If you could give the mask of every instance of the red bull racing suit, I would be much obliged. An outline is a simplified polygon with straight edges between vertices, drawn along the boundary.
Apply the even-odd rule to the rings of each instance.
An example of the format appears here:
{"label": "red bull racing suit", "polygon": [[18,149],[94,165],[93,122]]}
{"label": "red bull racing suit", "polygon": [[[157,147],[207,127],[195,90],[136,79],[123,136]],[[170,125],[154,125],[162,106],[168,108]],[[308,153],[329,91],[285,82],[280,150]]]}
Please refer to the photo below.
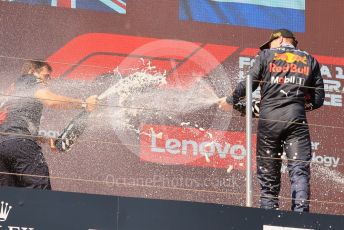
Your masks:
{"label": "red bull racing suit", "polygon": [[[276,209],[279,207],[278,202],[278,195],[280,191],[281,177],[281,156],[284,152],[288,159],[288,170],[291,183],[292,197],[292,210],[297,211],[309,211],[311,145],[308,125],[307,123],[305,107],[310,110],[320,108],[323,104],[325,95],[324,90],[323,80],[321,76],[319,64],[313,57],[306,52],[296,49],[290,45],[284,45],[279,48],[267,49],[260,52],[255,59],[255,62],[249,73],[253,79],[253,91],[260,85],[261,89],[260,117],[258,122],[257,147],[257,175],[259,183],[261,187],[261,207],[268,209]],[[240,82],[236,88],[231,97],[227,97],[227,102],[235,104],[245,95],[245,82]]]}

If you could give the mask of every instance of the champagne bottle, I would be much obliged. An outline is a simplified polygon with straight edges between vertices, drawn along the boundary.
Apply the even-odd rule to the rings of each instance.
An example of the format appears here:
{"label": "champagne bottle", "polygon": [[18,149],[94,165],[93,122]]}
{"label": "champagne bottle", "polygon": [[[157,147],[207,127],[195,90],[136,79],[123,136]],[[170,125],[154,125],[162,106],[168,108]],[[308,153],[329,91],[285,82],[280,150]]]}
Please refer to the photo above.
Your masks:
{"label": "champagne bottle", "polygon": [[82,135],[87,125],[87,122],[90,112],[84,110],[77,115],[77,116],[72,119],[68,125],[64,128],[62,132],[55,141],[55,145],[57,149],[64,152],[69,151],[78,138]]}

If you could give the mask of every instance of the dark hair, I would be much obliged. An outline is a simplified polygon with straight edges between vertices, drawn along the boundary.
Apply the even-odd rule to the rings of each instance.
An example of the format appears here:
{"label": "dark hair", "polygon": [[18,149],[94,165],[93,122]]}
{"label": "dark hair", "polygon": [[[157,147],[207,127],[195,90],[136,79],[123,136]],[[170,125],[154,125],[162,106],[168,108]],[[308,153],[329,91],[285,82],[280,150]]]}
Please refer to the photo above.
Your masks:
{"label": "dark hair", "polygon": [[46,62],[33,60],[30,60],[25,62],[22,68],[22,75],[32,74],[33,72],[38,71],[42,68],[45,67],[51,72],[52,71],[52,67]]}
{"label": "dark hair", "polygon": [[287,40],[296,48],[298,44],[298,41],[294,38],[286,38],[286,40]]}

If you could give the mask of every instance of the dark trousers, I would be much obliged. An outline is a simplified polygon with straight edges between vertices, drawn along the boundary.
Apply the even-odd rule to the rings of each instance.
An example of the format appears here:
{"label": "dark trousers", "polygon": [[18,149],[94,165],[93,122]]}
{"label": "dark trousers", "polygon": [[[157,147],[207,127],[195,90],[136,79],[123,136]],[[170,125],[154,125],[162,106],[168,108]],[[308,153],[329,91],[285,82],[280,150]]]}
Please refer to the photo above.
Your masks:
{"label": "dark trousers", "polygon": [[19,138],[14,138],[12,139],[0,139],[0,186],[10,186],[32,188],[42,189],[46,189],[50,190],[51,186],[49,176],[49,172],[47,164],[42,153],[41,148],[35,141],[29,139]]}
{"label": "dark trousers", "polygon": [[282,165],[281,155],[285,152],[288,159],[288,171],[291,184],[292,206],[292,211],[309,212],[310,186],[310,172],[311,150],[311,144],[308,126],[303,119],[297,120],[297,119],[290,122],[282,122],[267,120],[259,120],[257,142],[257,174],[261,189],[261,207],[268,209],[275,209],[279,208],[278,200],[281,184],[281,163]]}

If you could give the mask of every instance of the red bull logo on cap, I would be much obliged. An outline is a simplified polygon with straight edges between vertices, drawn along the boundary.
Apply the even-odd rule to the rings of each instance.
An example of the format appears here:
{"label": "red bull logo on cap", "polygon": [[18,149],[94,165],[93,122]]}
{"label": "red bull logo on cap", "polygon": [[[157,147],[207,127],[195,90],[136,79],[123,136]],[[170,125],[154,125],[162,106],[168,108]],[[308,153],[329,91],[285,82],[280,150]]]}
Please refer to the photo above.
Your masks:
{"label": "red bull logo on cap", "polygon": [[293,53],[287,52],[285,53],[275,53],[275,56],[273,60],[279,60],[284,61],[288,63],[302,62],[303,64],[307,64],[307,57],[305,56],[301,56]]}

